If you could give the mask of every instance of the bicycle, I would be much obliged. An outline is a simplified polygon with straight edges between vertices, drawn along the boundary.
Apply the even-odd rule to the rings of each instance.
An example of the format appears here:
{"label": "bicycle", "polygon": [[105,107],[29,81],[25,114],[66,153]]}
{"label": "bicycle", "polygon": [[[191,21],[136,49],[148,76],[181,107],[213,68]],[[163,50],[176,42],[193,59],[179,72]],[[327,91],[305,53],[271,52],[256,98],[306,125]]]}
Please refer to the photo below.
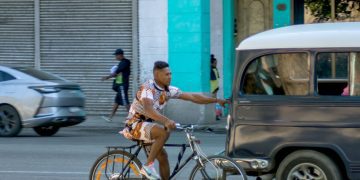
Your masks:
{"label": "bicycle", "polygon": [[[185,132],[187,139],[187,144],[165,144],[164,147],[181,147],[180,151],[179,151],[177,163],[170,175],[170,179],[174,178],[191,160],[195,160],[196,164],[191,173],[189,179],[193,180],[204,179],[212,179],[221,180],[226,179],[247,180],[246,174],[243,168],[234,160],[228,157],[219,155],[207,156],[203,153],[199,145],[200,142],[197,140],[193,134],[195,125],[191,125],[183,126],[177,123],[177,129]],[[136,179],[147,179],[140,172],[142,164],[138,158],[139,154],[142,148],[148,157],[148,153],[144,147],[151,145],[150,143],[145,143],[142,141],[136,141],[137,144],[130,146],[111,146],[107,147],[107,152],[103,154],[96,160],[91,169],[90,174],[90,180],[100,180],[104,179],[109,180]],[[185,151],[187,147],[190,147],[192,154],[187,157],[185,161],[181,163]]]}

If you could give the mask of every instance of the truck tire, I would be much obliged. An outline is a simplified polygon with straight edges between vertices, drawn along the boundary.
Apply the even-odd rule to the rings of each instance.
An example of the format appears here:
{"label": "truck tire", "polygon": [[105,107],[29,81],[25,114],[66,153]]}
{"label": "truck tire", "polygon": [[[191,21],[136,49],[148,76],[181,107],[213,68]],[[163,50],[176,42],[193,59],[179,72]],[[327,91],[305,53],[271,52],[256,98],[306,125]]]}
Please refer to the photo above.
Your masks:
{"label": "truck tire", "polygon": [[276,180],[285,180],[308,179],[314,179],[335,180],[341,180],[342,178],[341,174],[338,167],[336,165],[330,158],[322,153],[316,151],[308,150],[302,150],[291,153],[287,156],[280,164],[278,169],[276,173]]}

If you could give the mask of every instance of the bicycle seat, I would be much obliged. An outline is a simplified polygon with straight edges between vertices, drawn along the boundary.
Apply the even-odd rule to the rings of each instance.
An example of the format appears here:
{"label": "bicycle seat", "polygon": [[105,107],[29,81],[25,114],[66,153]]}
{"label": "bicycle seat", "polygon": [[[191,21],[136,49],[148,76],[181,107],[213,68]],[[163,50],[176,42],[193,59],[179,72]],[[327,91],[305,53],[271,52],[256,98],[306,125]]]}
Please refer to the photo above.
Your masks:
{"label": "bicycle seat", "polygon": [[139,146],[143,145],[146,146],[153,144],[150,142],[145,142],[144,140],[140,140],[132,139],[132,141],[137,142],[135,143]]}
{"label": "bicycle seat", "polygon": [[139,144],[143,144],[145,142],[143,140],[131,139],[131,140],[135,142],[139,145]]}

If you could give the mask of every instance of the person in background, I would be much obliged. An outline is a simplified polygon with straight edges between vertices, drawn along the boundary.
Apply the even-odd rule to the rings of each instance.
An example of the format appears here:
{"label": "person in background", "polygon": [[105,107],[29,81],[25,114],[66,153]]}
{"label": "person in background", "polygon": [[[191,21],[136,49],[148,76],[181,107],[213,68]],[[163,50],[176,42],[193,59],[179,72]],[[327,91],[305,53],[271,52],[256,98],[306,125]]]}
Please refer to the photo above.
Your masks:
{"label": "person in background", "polygon": [[342,94],[340,95],[345,96],[349,96],[350,94],[350,88],[348,84],[343,90]]}
{"label": "person in background", "polygon": [[220,79],[219,73],[217,67],[217,59],[213,56],[215,55],[211,54],[210,59],[211,64],[210,81],[210,87],[212,95],[212,97],[217,97],[217,93],[219,89],[219,77]]}
{"label": "person in background", "polygon": [[116,49],[116,50],[113,55],[115,55],[115,59],[119,61],[118,65],[113,67],[112,66],[111,73],[108,75],[103,77],[102,80],[106,80],[114,77],[113,85],[112,89],[117,92],[114,102],[111,114],[107,117],[103,116],[102,118],[107,121],[111,122],[119,106],[120,105],[125,106],[127,111],[129,111],[130,107],[130,105],[128,97],[129,81],[130,71],[130,60],[126,59],[124,55],[124,51],[121,49]]}
{"label": "person in background", "polygon": [[[217,67],[217,59],[213,56],[215,55],[211,54],[210,59],[211,64],[210,79],[210,88],[212,95],[212,97],[217,98],[217,93],[219,90],[219,77],[220,79],[219,73]],[[216,107],[215,111],[216,115],[216,120],[220,120],[220,116],[222,115],[222,110],[220,105],[216,104],[215,107]]]}

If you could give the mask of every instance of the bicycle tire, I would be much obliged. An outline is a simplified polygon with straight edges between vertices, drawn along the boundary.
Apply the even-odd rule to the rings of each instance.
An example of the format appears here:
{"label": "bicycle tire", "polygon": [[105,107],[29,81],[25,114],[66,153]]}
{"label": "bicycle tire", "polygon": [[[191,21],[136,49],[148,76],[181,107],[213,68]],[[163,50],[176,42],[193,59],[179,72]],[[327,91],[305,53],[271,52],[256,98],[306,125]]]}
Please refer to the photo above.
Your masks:
{"label": "bicycle tire", "polygon": [[213,155],[215,156],[210,156],[205,159],[202,160],[202,164],[199,163],[195,166],[190,175],[190,180],[208,179],[221,180],[231,179],[242,180],[247,180],[246,172],[245,171],[237,162],[230,158],[225,156],[217,155]]}
{"label": "bicycle tire", "polygon": [[[126,168],[130,170],[124,178],[120,176],[124,173],[118,171],[123,169],[122,168],[128,161],[134,155],[122,150],[112,150],[112,151],[102,154],[94,163],[90,171],[90,174],[89,179],[92,180],[108,180],[119,179],[119,180],[126,179],[145,179],[141,173],[140,174],[140,170],[142,166],[140,160],[136,157],[135,156],[131,163],[130,161],[130,168]],[[106,159],[107,161],[108,164],[106,164]],[[106,170],[107,168],[106,173],[105,172],[105,168]]]}

